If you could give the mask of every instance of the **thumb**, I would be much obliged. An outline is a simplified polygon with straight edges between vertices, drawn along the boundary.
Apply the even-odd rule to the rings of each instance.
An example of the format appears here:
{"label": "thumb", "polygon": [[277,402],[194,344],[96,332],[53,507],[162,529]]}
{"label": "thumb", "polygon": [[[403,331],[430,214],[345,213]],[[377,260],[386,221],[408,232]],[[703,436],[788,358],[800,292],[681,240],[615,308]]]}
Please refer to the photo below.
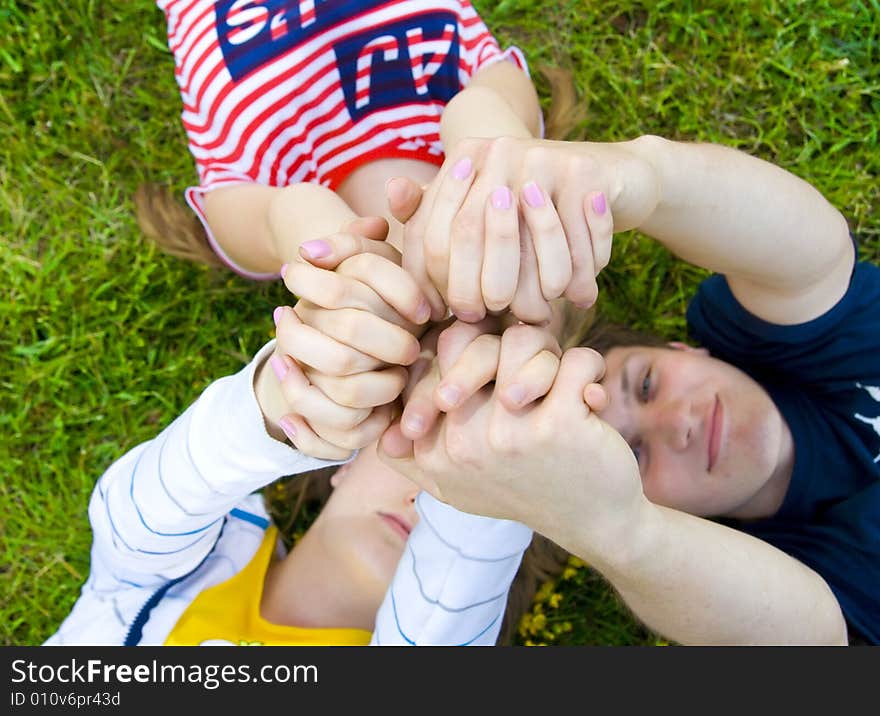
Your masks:
{"label": "thumb", "polygon": [[377,451],[380,457],[385,463],[406,474],[404,470],[399,468],[398,464],[405,461],[410,462],[414,459],[413,446],[413,441],[405,437],[400,428],[400,423],[396,422],[389,426],[382,436],[379,442]]}
{"label": "thumb", "polygon": [[423,194],[423,188],[411,179],[403,177],[394,177],[387,182],[385,188],[389,209],[393,217],[402,223],[406,223],[413,215],[419,207]]}
{"label": "thumb", "polygon": [[381,217],[375,216],[367,216],[363,217],[357,217],[342,227],[341,232],[355,234],[376,241],[384,241],[387,237],[389,226],[387,220]]}

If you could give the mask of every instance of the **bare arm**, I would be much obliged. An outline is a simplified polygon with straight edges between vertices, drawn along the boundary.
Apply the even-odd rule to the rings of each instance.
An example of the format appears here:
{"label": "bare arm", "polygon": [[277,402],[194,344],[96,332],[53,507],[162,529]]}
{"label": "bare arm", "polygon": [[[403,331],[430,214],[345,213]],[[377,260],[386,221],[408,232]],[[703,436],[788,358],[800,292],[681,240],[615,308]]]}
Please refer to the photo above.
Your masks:
{"label": "bare arm", "polygon": [[645,502],[641,519],[628,522],[625,538],[601,552],[595,547],[604,543],[585,529],[582,533],[548,535],[598,569],[611,583],[634,613],[652,629],[682,644],[792,644],[835,645],[847,643],[847,630],[838,602],[823,578],[800,562],[763,541],[711,521]]}
{"label": "bare arm", "polygon": [[[810,184],[774,165],[731,148],[710,144],[679,143],[649,136],[619,145],[650,167],[650,171],[633,172],[634,183],[624,175],[618,197],[624,210],[640,216],[637,227],[686,261],[726,275],[733,294],[752,313],[776,324],[794,324],[815,318],[831,308],[845,293],[855,258],[845,218]],[[592,145],[584,144],[584,150],[589,153]]]}
{"label": "bare arm", "polygon": [[208,193],[205,198],[205,211],[214,236],[225,252],[239,265],[249,270],[260,273],[277,272],[281,266],[294,260],[298,253],[298,247],[306,241],[321,238],[339,231],[344,224],[357,217],[344,201],[331,190],[316,184],[302,183],[284,187],[274,187],[253,183],[220,188]]}

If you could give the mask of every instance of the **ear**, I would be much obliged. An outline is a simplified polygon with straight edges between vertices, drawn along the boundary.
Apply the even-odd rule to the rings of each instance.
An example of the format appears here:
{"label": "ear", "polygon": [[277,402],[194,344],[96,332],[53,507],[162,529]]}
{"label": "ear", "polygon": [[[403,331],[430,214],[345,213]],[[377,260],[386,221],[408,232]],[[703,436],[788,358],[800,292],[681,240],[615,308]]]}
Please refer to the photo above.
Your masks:
{"label": "ear", "polygon": [[695,352],[706,356],[710,355],[708,349],[701,347],[696,347],[682,342],[674,341],[667,344],[671,349],[689,352]]}

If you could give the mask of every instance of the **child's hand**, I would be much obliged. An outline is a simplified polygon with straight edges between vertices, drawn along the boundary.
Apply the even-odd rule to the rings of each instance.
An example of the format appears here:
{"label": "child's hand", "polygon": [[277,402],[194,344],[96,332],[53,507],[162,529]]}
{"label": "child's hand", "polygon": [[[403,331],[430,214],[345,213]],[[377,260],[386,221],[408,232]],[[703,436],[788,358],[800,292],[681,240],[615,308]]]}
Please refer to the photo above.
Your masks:
{"label": "child's hand", "polygon": [[308,455],[337,460],[377,439],[391,421],[391,405],[406,384],[407,372],[403,366],[413,363],[419,352],[418,336],[431,310],[410,276],[398,266],[399,253],[381,240],[388,228],[383,219],[360,219],[345,227],[349,232],[304,244],[300,249],[300,259],[286,266],[284,282],[300,298],[295,308],[279,307],[275,312],[277,348],[271,361],[289,412],[278,424],[297,448]]}

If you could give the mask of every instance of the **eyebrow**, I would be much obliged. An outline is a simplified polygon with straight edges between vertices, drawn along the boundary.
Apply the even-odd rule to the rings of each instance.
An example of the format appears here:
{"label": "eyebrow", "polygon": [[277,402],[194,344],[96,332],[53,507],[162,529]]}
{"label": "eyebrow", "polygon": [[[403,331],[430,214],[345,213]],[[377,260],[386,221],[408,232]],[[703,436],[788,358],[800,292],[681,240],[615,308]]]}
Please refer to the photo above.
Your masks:
{"label": "eyebrow", "polygon": [[625,403],[629,403],[630,391],[630,386],[628,374],[630,363],[634,356],[631,352],[624,360],[621,366],[621,380],[620,380],[622,392]]}

